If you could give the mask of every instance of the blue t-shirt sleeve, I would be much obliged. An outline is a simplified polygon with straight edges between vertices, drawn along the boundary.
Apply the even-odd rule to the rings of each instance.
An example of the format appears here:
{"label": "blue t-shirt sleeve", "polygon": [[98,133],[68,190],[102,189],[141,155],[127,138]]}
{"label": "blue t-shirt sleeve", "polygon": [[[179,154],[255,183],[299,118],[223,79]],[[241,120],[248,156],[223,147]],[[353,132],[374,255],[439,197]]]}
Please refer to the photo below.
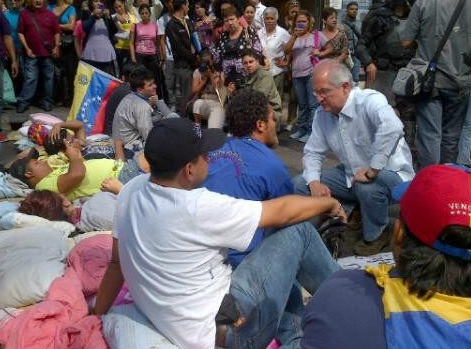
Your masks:
{"label": "blue t-shirt sleeve", "polygon": [[70,5],[60,17],[59,20],[59,24],[67,24],[69,21],[70,17],[75,16],[76,18],[76,11],[74,6]]}
{"label": "blue t-shirt sleeve", "polygon": [[304,336],[302,342],[302,349],[315,349],[319,348],[326,349],[362,349],[366,348],[387,349],[384,328],[384,311],[382,303],[382,290],[376,284],[374,278],[362,270],[343,270],[336,273],[322,284],[310,301],[306,308],[303,320],[303,326]]}

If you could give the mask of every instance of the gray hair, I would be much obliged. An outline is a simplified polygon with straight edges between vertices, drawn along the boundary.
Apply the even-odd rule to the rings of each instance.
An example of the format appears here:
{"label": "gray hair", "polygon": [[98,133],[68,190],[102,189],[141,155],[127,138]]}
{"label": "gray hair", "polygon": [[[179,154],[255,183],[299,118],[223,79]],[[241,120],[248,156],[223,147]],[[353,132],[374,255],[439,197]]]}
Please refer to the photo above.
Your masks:
{"label": "gray hair", "polygon": [[353,86],[353,80],[351,72],[348,67],[344,64],[337,61],[333,59],[323,59],[315,66],[314,71],[314,75],[318,71],[322,69],[327,69],[327,77],[329,82],[333,85],[337,87],[341,85],[345,82],[348,82],[350,86]]}
{"label": "gray hair", "polygon": [[264,11],[263,12],[263,17],[265,20],[266,15],[271,14],[275,16],[275,20],[278,21],[279,16],[279,12],[278,12],[277,8],[273,7],[266,7]]}

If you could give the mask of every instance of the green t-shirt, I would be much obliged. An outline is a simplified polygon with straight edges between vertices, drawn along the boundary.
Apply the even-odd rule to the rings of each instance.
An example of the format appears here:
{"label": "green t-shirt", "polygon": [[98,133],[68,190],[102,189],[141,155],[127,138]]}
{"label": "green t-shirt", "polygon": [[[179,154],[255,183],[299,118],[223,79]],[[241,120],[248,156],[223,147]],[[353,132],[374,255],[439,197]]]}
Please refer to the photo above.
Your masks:
{"label": "green t-shirt", "polygon": [[[81,183],[68,193],[65,193],[68,199],[72,201],[78,198],[91,196],[100,191],[102,181],[105,179],[110,177],[117,178],[123,166],[123,162],[116,163],[113,159],[93,159],[85,161],[84,162],[86,170],[84,178]],[[46,189],[58,193],[59,191],[57,182],[59,177],[60,176],[68,172],[68,164],[56,168],[36,185],[35,189],[40,190]]]}

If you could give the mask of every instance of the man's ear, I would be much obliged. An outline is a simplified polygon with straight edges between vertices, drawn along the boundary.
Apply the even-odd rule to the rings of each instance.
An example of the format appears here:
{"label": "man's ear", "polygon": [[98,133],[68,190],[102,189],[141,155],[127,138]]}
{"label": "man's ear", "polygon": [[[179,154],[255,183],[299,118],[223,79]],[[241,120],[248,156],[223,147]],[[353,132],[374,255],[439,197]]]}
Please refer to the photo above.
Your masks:
{"label": "man's ear", "polygon": [[392,247],[393,255],[397,257],[398,253],[402,246],[404,231],[404,227],[403,223],[399,217],[395,222],[394,227],[392,242]]}
{"label": "man's ear", "polygon": [[25,170],[24,176],[26,179],[30,179],[30,178],[34,177],[34,175],[31,171],[27,170],[26,172]]}
{"label": "man's ear", "polygon": [[262,133],[266,130],[267,126],[267,122],[264,121],[260,119],[256,121],[256,131],[260,133]]}

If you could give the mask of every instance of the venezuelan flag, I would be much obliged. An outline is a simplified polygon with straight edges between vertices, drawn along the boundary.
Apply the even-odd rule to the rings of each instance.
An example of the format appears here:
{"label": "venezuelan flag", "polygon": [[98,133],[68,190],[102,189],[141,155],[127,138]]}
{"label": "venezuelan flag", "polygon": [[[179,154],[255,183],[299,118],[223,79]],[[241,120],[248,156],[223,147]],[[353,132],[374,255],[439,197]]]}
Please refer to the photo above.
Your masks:
{"label": "venezuelan flag", "polygon": [[82,121],[85,125],[87,135],[103,133],[105,118],[105,109],[108,99],[111,94],[122,82],[114,77],[80,60],[74,82],[74,96],[72,105],[68,115],[67,119],[72,120],[77,120]]}

